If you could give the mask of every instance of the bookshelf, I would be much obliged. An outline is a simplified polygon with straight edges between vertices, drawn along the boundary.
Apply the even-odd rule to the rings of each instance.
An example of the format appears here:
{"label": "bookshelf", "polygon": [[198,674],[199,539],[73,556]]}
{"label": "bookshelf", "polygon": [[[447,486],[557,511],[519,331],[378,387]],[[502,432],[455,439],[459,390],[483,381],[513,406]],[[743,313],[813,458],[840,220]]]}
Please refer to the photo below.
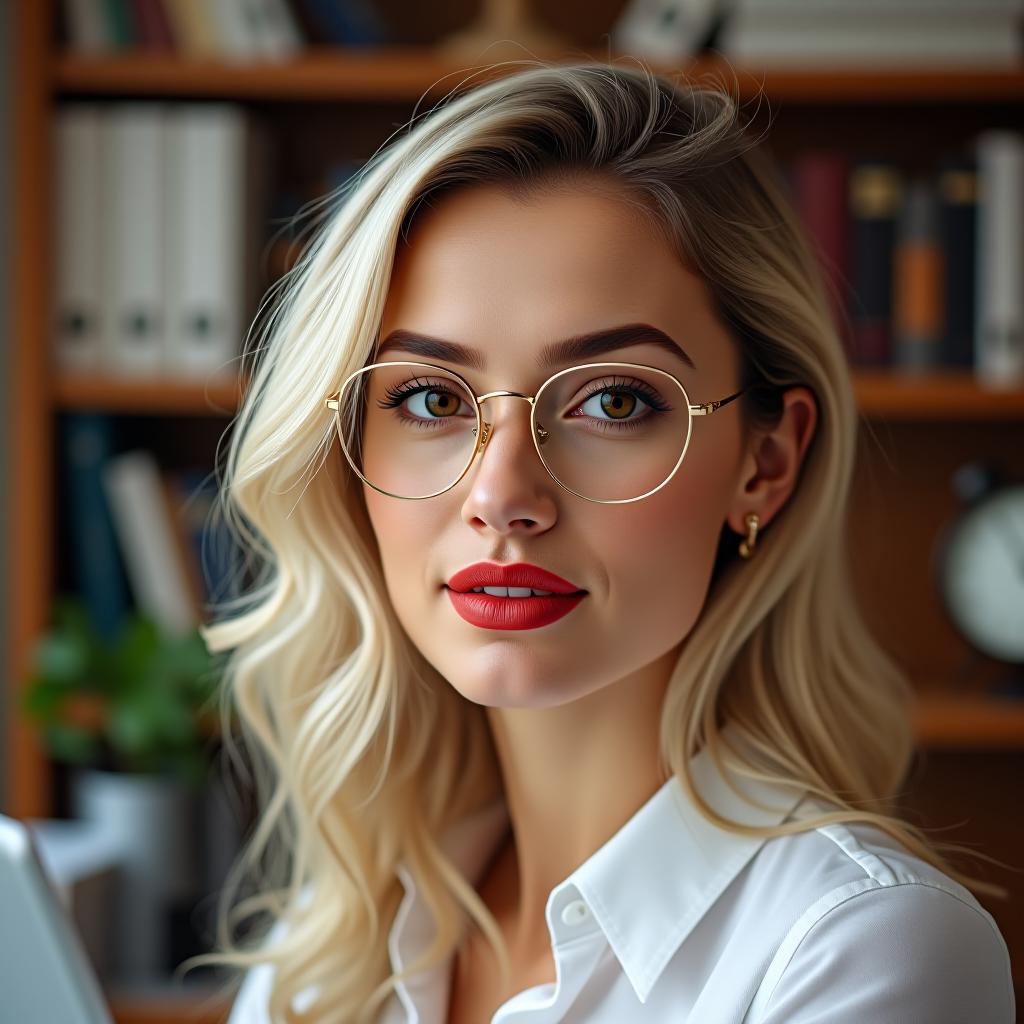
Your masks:
{"label": "bookshelf", "polygon": [[[17,817],[43,816],[52,810],[51,772],[35,737],[12,705],[33,641],[46,622],[55,576],[54,422],[60,411],[87,410],[205,423],[209,437],[220,433],[237,404],[245,383],[232,377],[198,384],[166,379],[127,382],[107,377],[55,375],[49,363],[50,199],[50,124],[56,102],[68,99],[186,98],[235,100],[262,109],[283,138],[316,137],[326,111],[340,110],[352,125],[351,144],[375,148],[424,96],[435,98],[471,77],[465,65],[442,60],[426,45],[350,52],[319,47],[286,64],[231,65],[154,55],[88,59],[55,52],[50,4],[17,4],[17,75],[15,101],[14,344],[11,385],[12,480],[7,490],[11,523],[9,663],[6,667],[9,733],[4,744],[11,810]],[[956,509],[947,478],[958,461],[975,454],[999,456],[1007,469],[1024,479],[1024,389],[988,392],[966,371],[941,370],[917,377],[884,370],[857,370],[853,377],[865,438],[854,503],[850,542],[872,554],[855,567],[858,587],[877,633],[908,669],[919,694],[914,723],[927,760],[957,766],[987,800],[943,803],[923,796],[916,806],[942,809],[935,826],[970,820],[976,805],[990,809],[974,834],[956,833],[1008,863],[1024,864],[1024,840],[1009,822],[1014,795],[1005,785],[1007,771],[1020,772],[1024,758],[1024,704],[985,695],[1001,668],[971,655],[940,614],[929,579],[932,545]],[[818,144],[843,139],[851,148],[882,146],[910,161],[928,159],[916,151],[940,114],[947,132],[964,138],[989,125],[1024,128],[1024,70],[778,70],[736,69],[741,96],[752,99],[763,87],[779,118],[768,144],[782,160],[807,138]],[[1024,965],[1024,915],[1018,905],[992,905],[1018,965]],[[187,1018],[179,1009],[138,1000],[115,1007],[121,1023]],[[675,69],[697,78],[722,67],[709,59]],[[991,876],[1019,895],[1024,889],[1011,873]],[[566,8],[586,18],[584,0],[576,0]],[[221,1019],[209,1007],[197,1020]]]}

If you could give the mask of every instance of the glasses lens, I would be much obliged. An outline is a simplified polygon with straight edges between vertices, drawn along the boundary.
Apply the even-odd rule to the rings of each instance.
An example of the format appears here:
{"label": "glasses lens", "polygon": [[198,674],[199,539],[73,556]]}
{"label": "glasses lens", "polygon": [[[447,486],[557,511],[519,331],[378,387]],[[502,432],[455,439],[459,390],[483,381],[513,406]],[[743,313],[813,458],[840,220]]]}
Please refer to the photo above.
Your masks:
{"label": "glasses lens", "polygon": [[[552,377],[538,396],[535,417],[538,444],[547,469],[565,487],[583,497],[601,501],[631,500],[655,490],[671,476],[685,453],[691,431],[688,399],[676,379],[656,369],[608,363],[574,368]],[[382,492],[405,498],[428,497],[446,490],[464,474],[476,449],[478,423],[474,398],[458,378],[438,368],[418,363],[390,363],[360,372],[344,387],[338,414],[338,429],[347,457],[363,477]]]}
{"label": "glasses lens", "polygon": [[538,441],[544,462],[556,479],[569,489],[592,500],[612,501],[638,498],[657,488],[669,478],[685,454],[690,432],[689,402],[677,380],[658,370],[619,364],[597,364],[573,369],[554,376],[538,397],[535,419]]}
{"label": "glasses lens", "polygon": [[477,438],[477,418],[474,398],[456,377],[438,368],[421,364],[395,362],[362,371],[345,386],[339,403],[338,428],[341,441],[349,460],[369,483],[386,493],[405,498],[428,497],[447,489],[463,474],[473,455]]}

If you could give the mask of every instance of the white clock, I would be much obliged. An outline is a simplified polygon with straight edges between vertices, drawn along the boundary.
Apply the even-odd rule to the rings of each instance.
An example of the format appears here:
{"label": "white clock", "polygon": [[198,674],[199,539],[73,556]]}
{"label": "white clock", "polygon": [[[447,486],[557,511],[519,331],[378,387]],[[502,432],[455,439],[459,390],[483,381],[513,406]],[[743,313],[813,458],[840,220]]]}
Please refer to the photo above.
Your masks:
{"label": "white clock", "polygon": [[998,485],[990,472],[978,463],[961,468],[954,477],[954,486],[968,504],[966,510],[941,536],[937,553],[937,573],[940,593],[947,611],[955,626],[968,642],[984,655],[1015,665],[1024,665],[1024,483]]}

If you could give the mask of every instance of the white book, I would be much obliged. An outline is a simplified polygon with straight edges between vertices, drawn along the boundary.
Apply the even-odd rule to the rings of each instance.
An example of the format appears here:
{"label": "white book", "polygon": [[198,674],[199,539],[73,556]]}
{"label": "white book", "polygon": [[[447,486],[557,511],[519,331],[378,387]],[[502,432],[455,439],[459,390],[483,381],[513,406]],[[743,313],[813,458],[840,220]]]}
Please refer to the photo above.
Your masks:
{"label": "white book", "polygon": [[101,250],[102,234],[101,205],[103,172],[101,161],[101,115],[99,106],[90,102],[59,106],[53,124],[53,190],[55,213],[53,220],[54,281],[52,313],[52,351],[56,368],[61,372],[72,373],[94,372],[100,368],[102,263],[96,256]]}
{"label": "white book", "polygon": [[208,0],[209,13],[215,27],[215,32],[218,42],[218,56],[227,61],[248,61],[262,53],[262,44],[250,22],[247,10],[242,0]]}
{"label": "white book", "polygon": [[275,60],[283,60],[291,58],[302,48],[303,42],[292,12],[276,0],[238,0],[246,10],[249,22],[259,41],[263,57]]}
{"label": "white book", "polygon": [[827,19],[834,14],[854,13],[859,17],[879,18],[913,16],[918,17],[949,13],[972,18],[992,14],[1018,16],[1024,15],[1024,0],[727,0],[731,6],[744,12],[778,14],[797,13]]}
{"label": "white book", "polygon": [[1024,134],[1008,130],[991,130],[980,133],[976,140],[979,197],[976,224],[976,294],[975,371],[980,382],[993,388],[1020,387],[1024,382],[1024,186]]}
{"label": "white book", "polygon": [[197,625],[198,616],[192,596],[173,517],[156,461],[151,453],[139,450],[126,453],[108,460],[103,469],[103,485],[137,605],[168,632],[182,633]]}
{"label": "white book", "polygon": [[866,22],[858,24],[844,22],[843,26],[830,26],[824,23],[795,27],[782,24],[756,27],[739,22],[728,26],[720,36],[719,47],[731,60],[756,65],[780,64],[797,65],[892,65],[896,63],[922,67],[995,66],[1012,68],[1018,66],[1024,51],[1019,33],[1007,31],[1003,24],[993,25],[984,21],[952,28],[939,24],[879,25]]}
{"label": "white book", "polygon": [[269,28],[269,36],[272,40],[273,56],[284,59],[292,57],[304,48],[305,42],[302,32],[294,14],[289,5],[288,0],[262,0],[265,23]]}
{"label": "white book", "polygon": [[237,374],[236,358],[242,349],[243,318],[247,305],[247,123],[245,111],[235,104],[173,104],[168,113],[167,127],[165,214],[167,226],[166,279],[168,318],[163,365],[174,376],[204,377]]}
{"label": "white book", "polygon": [[164,146],[164,108],[161,103],[128,103],[112,104],[103,114],[103,156],[106,169],[103,203],[104,243],[103,248],[104,270],[102,360],[106,371],[119,376],[154,376],[160,371],[163,345],[163,224],[162,209]]}
{"label": "white book", "polygon": [[993,15],[1020,17],[1024,12],[1024,0],[729,0],[730,6],[743,13],[775,15],[796,14],[827,19],[834,15],[854,14],[860,17],[880,18],[913,16],[920,18],[948,14],[969,18]]}

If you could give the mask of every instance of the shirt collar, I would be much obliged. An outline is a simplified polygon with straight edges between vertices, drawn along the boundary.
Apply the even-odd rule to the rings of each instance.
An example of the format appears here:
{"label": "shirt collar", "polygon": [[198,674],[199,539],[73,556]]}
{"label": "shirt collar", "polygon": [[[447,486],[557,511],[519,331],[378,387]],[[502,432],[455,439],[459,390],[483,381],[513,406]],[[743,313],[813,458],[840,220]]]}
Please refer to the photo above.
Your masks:
{"label": "shirt collar", "polygon": [[[645,1002],[656,981],[683,941],[766,840],[762,837],[739,835],[717,827],[699,811],[674,775],[604,844],[550,893],[546,912],[552,936],[554,907],[565,902],[565,890],[574,888],[587,903],[641,1003]],[[797,788],[741,778],[730,771],[728,780],[705,749],[690,761],[695,789],[718,814],[745,825],[774,826],[784,821],[805,793]],[[474,888],[510,825],[505,799],[501,797],[451,827],[439,842]],[[416,893],[413,880],[403,861],[397,870],[408,893]],[[753,806],[730,787],[730,782],[762,807]]]}

